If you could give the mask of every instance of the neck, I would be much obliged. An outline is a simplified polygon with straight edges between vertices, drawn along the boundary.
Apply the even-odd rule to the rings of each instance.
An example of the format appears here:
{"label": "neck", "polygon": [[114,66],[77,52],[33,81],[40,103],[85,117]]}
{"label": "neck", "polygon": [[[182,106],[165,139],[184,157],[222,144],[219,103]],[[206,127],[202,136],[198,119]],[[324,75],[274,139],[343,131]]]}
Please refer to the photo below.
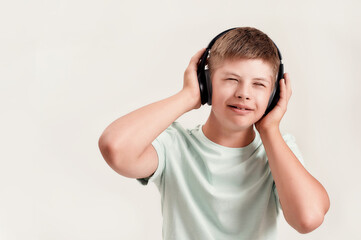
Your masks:
{"label": "neck", "polygon": [[207,121],[202,128],[203,133],[209,140],[225,147],[238,148],[244,147],[250,144],[254,139],[256,135],[254,130],[253,125],[243,129],[236,129],[229,127],[224,124],[220,123],[211,113]]}

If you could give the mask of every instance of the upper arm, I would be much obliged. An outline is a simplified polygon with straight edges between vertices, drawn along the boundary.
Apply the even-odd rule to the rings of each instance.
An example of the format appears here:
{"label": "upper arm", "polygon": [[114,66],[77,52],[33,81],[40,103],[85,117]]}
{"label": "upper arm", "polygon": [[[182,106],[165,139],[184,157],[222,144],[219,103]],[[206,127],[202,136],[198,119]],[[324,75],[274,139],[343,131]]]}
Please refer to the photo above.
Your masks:
{"label": "upper arm", "polygon": [[158,166],[158,156],[156,151],[152,144],[150,144],[140,156],[139,158],[135,159],[128,159],[121,164],[119,163],[109,163],[110,167],[115,171],[121,175],[130,178],[144,178],[148,177],[153,174],[156,170]]}

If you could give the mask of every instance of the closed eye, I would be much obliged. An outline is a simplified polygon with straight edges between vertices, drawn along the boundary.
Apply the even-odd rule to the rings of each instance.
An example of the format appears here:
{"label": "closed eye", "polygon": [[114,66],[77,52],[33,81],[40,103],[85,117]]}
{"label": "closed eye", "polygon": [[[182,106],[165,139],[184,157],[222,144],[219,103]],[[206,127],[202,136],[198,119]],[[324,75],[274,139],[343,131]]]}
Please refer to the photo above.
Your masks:
{"label": "closed eye", "polygon": [[255,85],[263,86],[264,88],[264,85],[260,83],[255,83]]}
{"label": "closed eye", "polygon": [[227,80],[231,80],[238,81],[237,79],[231,78],[227,78]]}

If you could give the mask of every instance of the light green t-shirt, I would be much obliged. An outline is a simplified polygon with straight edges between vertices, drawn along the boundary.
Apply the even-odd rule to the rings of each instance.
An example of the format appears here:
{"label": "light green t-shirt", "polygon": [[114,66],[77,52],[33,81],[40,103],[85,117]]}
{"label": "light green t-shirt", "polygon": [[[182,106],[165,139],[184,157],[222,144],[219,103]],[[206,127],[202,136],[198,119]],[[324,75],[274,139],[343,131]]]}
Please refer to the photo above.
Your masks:
{"label": "light green t-shirt", "polygon": [[[200,125],[193,129],[184,129],[179,122],[174,122],[151,143],[157,151],[159,161],[157,169],[149,178],[136,179],[145,186],[149,181],[155,183],[161,195],[161,205],[163,220],[162,236],[166,240],[252,240],[277,240],[277,217],[281,208],[278,196],[268,162],[265,150],[258,132],[255,127],[256,137],[249,145],[241,148],[230,148],[214,143],[205,136]],[[283,138],[298,159],[304,164],[301,154],[295,142],[295,138],[289,134],[284,134]]]}

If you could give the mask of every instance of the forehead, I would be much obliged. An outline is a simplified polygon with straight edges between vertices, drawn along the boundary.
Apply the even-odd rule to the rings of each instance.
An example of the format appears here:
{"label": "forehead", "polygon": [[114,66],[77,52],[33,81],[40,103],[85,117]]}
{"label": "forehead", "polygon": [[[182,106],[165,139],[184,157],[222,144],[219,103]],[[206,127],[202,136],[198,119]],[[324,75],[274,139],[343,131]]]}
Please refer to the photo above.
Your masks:
{"label": "forehead", "polygon": [[272,82],[273,76],[272,78],[273,73],[271,64],[261,59],[226,59],[220,67],[216,69],[215,74],[224,76],[225,75],[232,75],[237,76],[241,78],[265,80],[266,81]]}

